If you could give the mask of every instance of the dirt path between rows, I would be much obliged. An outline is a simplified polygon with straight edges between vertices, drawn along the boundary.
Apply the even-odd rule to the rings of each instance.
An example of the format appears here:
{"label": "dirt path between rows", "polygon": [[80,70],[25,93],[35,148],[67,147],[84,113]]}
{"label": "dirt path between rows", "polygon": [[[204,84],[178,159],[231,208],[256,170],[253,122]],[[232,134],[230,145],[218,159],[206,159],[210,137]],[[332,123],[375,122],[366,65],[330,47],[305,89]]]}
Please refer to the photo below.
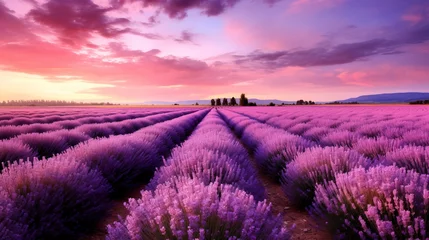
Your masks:
{"label": "dirt path between rows", "polygon": [[319,227],[306,211],[302,211],[295,208],[291,206],[287,198],[283,192],[281,188],[280,184],[276,183],[270,178],[264,174],[259,173],[259,177],[263,184],[266,190],[267,196],[267,201],[271,202],[273,211],[276,215],[277,213],[284,214],[284,221],[287,222],[287,226],[291,226],[295,223],[295,228],[292,234],[292,239],[320,240],[326,240],[333,239],[333,236],[326,230]]}
{"label": "dirt path between rows", "polygon": [[128,193],[127,196],[120,199],[114,200],[111,207],[106,215],[97,225],[97,227],[92,234],[91,234],[80,239],[83,240],[105,240],[107,233],[107,226],[113,223],[118,220],[118,216],[122,217],[123,219],[127,216],[129,212],[124,205],[124,202],[128,202],[128,199],[133,198],[137,198],[141,197],[140,192],[144,189],[146,185],[145,184],[140,187]]}

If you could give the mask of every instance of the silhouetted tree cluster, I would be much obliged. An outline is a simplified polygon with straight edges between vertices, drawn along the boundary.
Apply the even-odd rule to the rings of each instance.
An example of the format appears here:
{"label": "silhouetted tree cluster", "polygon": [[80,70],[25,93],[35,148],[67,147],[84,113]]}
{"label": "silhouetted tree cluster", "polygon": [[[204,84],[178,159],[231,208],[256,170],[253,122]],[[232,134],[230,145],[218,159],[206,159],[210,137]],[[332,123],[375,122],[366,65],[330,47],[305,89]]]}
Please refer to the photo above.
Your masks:
{"label": "silhouetted tree cluster", "polygon": [[244,93],[242,95],[241,93],[239,104],[241,106],[248,106],[249,104],[248,97],[247,99]]}
{"label": "silhouetted tree cluster", "polygon": [[99,105],[118,105],[120,104],[115,104],[108,102],[92,102],[88,103],[82,102],[69,101],[59,100],[11,100],[9,101],[4,101],[0,102],[0,106],[78,106]]}
{"label": "silhouetted tree cluster", "polygon": [[270,106],[275,106],[277,105],[272,102],[271,102],[267,105]]}
{"label": "silhouetted tree cluster", "polygon": [[216,100],[216,106],[221,106],[221,99],[219,98],[217,99]]}
{"label": "silhouetted tree cluster", "polygon": [[222,102],[222,106],[228,106],[228,99],[226,98],[224,98]]}
{"label": "silhouetted tree cluster", "polygon": [[298,100],[296,104],[297,105],[315,105],[315,102],[311,101]]}
{"label": "silhouetted tree cluster", "polygon": [[249,101],[248,106],[257,106],[256,102],[250,102]]}
{"label": "silhouetted tree cluster", "polygon": [[[220,98],[216,99],[211,99],[211,106],[238,106],[237,101],[235,97],[232,97],[229,102],[227,98],[223,98],[222,101]],[[246,102],[248,105],[248,101],[246,97]],[[240,105],[242,100],[243,99],[240,99]]]}
{"label": "silhouetted tree cluster", "polygon": [[415,105],[429,104],[429,100],[417,100],[419,101],[414,101],[410,102],[410,104]]}
{"label": "silhouetted tree cluster", "polygon": [[359,104],[359,103],[355,101],[353,102],[345,102],[336,101],[327,103],[325,103],[329,105],[344,104]]}

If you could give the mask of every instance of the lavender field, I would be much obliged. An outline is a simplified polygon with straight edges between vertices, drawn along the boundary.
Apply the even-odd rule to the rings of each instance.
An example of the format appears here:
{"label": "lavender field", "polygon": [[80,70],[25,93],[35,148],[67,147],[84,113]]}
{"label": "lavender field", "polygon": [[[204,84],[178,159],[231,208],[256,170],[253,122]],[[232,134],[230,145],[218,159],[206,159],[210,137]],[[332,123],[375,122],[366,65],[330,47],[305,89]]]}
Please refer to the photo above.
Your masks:
{"label": "lavender field", "polygon": [[0,239],[97,239],[120,240],[160,239],[367,239],[428,239],[429,233],[429,108],[423,106],[387,105],[367,106],[323,106],[182,108],[42,108],[0,109]]}

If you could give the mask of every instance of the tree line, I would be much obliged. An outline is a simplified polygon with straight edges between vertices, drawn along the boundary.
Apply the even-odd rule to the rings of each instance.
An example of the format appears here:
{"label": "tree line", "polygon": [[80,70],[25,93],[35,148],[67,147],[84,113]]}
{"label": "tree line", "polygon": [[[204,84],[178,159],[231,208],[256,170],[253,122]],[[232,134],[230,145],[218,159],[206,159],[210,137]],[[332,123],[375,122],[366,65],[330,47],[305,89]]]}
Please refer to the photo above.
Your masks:
{"label": "tree line", "polygon": [[415,105],[420,105],[425,104],[425,105],[429,104],[429,100],[417,100],[419,101],[414,101],[410,102],[410,104]]}
{"label": "tree line", "polygon": [[254,102],[249,102],[248,98],[246,97],[244,93],[243,94],[241,94],[238,104],[235,97],[232,97],[229,102],[228,99],[229,98],[223,98],[223,100],[219,98],[215,99],[211,99],[211,106],[238,106],[236,105],[243,106],[256,106],[258,105]]}
{"label": "tree line", "polygon": [[120,105],[107,102],[96,102],[88,103],[71,101],[57,100],[12,100],[8,101],[4,101],[0,102],[0,106],[78,106],[99,105]]}

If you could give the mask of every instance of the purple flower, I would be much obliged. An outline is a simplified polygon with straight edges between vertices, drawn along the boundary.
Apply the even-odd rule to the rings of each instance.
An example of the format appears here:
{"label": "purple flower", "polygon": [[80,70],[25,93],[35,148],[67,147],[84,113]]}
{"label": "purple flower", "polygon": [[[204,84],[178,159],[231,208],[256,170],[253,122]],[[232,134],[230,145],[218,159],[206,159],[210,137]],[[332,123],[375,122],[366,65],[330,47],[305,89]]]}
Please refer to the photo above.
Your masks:
{"label": "purple flower", "polygon": [[395,149],[387,153],[385,158],[388,163],[393,164],[399,167],[404,167],[410,170],[413,170],[419,173],[424,174],[429,174],[429,147],[410,146],[406,146],[402,148]]}
{"label": "purple flower", "polygon": [[361,166],[367,167],[371,164],[369,160],[365,158],[355,151],[351,150],[347,150],[341,147],[332,147],[322,148],[318,147],[316,148],[312,148],[300,154],[291,162],[287,165],[285,170],[283,171],[281,181],[283,190],[293,204],[301,208],[305,208],[311,204],[313,200],[315,188],[317,184],[322,184],[326,181],[335,180],[335,174],[339,173],[350,172],[353,168]]}
{"label": "purple flower", "polygon": [[84,165],[72,159],[64,158],[60,158],[53,160],[35,160],[31,162],[23,162],[15,163],[4,169],[0,177],[0,202],[5,203],[0,206],[0,214],[7,219],[0,219],[0,232],[6,232],[10,236],[16,236],[10,239],[49,239],[76,238],[77,234],[85,231],[96,222],[106,210],[110,188],[107,182],[98,171],[91,170]]}
{"label": "purple flower", "polygon": [[427,239],[426,230],[429,226],[427,215],[429,208],[429,176],[393,166],[377,166],[369,169],[357,168],[347,173],[336,174],[336,180],[322,185],[317,185],[313,204],[311,210],[313,214],[320,217],[327,222],[329,227],[346,238],[379,239],[385,238],[392,239]]}
{"label": "purple flower", "polygon": [[149,191],[143,191],[140,200],[131,199],[126,206],[130,213],[125,220],[108,226],[108,240],[118,239],[280,239],[290,239],[290,234],[283,226],[283,220],[281,216],[273,216],[271,212],[271,206],[265,202],[256,202],[252,196],[229,185],[222,185],[216,182],[207,185],[196,179],[180,178],[175,181],[158,186],[155,192]]}

